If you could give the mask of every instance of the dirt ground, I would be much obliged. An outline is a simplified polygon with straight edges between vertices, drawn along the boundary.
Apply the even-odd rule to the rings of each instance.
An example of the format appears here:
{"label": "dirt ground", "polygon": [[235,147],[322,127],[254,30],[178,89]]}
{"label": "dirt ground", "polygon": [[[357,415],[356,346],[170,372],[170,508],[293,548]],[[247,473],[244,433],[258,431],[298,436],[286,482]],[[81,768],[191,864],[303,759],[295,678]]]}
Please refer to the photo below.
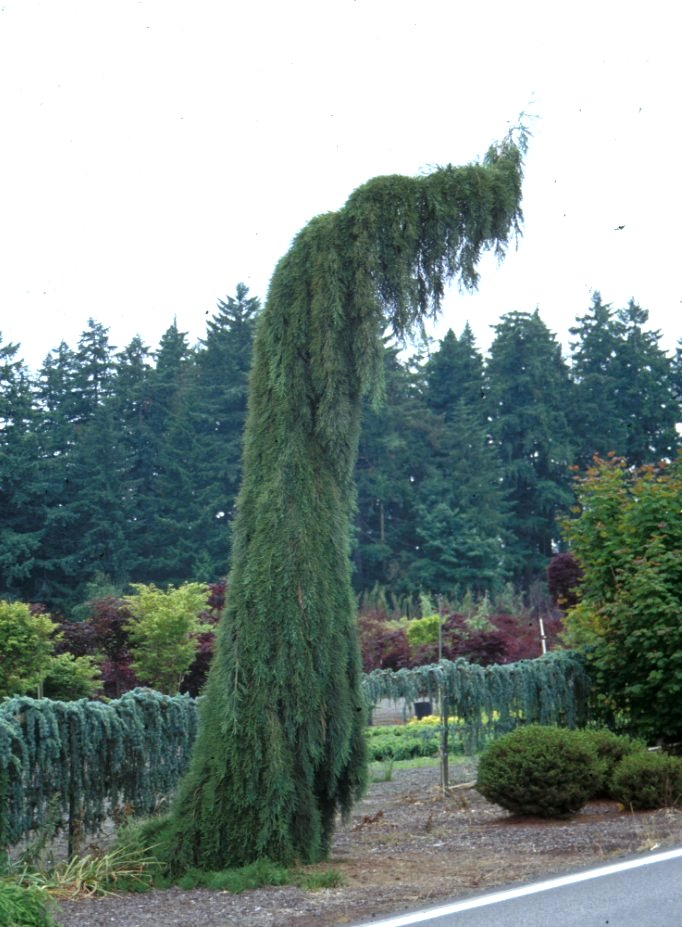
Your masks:
{"label": "dirt ground", "polygon": [[[347,825],[338,828],[330,861],[321,867],[341,871],[345,880],[343,887],[310,892],[291,887],[278,887],[249,891],[238,895],[204,890],[172,890],[62,902],[56,918],[61,927],[237,927],[335,927],[356,924],[506,884],[529,880],[608,861],[618,857],[682,843],[682,811],[630,812],[609,801],[593,802],[571,819],[558,821],[515,817],[487,802],[472,788],[451,788],[445,798],[441,793],[437,767],[395,771],[390,781],[373,783]],[[475,779],[475,769],[469,761],[452,765],[449,779],[456,785]]]}

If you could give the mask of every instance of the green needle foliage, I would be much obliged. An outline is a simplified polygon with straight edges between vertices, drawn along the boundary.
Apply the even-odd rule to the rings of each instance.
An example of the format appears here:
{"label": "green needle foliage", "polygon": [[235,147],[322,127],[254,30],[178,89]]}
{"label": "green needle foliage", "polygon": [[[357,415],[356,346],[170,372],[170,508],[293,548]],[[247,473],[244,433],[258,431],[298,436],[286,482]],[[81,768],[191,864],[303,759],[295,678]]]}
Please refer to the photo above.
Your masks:
{"label": "green needle foliage", "polygon": [[213,871],[266,858],[285,864],[314,861],[326,856],[337,811],[347,814],[366,783],[365,717],[350,570],[350,526],[355,500],[353,472],[357,451],[362,396],[380,396],[383,334],[387,325],[401,338],[438,310],[447,282],[456,279],[466,288],[475,288],[480,253],[493,248],[501,257],[519,224],[525,131],[520,130],[489,150],[483,162],[459,168],[448,166],[421,177],[386,176],[371,180],[353,193],[342,210],[316,217],[300,232],[274,272],[266,305],[256,327],[244,445],[243,477],[234,525],[228,604],[217,638],[217,649],[200,709],[200,728],[190,771],[182,784],[165,832],[168,861],[177,873],[194,867]]}
{"label": "green needle foliage", "polygon": [[48,909],[45,893],[35,888],[25,888],[8,879],[0,879],[0,927],[57,927]]}

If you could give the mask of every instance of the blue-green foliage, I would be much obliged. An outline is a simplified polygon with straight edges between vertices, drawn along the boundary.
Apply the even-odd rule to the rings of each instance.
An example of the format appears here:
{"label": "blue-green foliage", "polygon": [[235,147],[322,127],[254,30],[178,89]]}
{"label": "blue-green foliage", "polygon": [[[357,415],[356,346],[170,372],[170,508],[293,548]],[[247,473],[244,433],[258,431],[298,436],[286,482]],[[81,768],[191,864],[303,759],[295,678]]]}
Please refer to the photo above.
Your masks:
{"label": "blue-green foliage", "polygon": [[519,723],[555,724],[570,727],[582,726],[587,718],[588,679],[581,657],[570,651],[556,651],[533,660],[525,660],[510,664],[496,664],[484,667],[461,659],[396,671],[377,669],[363,678],[363,689],[367,702],[372,705],[383,699],[406,699],[409,703],[426,696],[434,702],[442,697],[447,704],[448,714],[456,716],[461,724],[461,747],[466,752],[476,752],[492,737],[510,731]]}
{"label": "blue-green foliage", "polygon": [[[15,844],[25,833],[45,827],[53,820],[62,825],[71,814],[71,822],[86,832],[95,830],[106,817],[124,806],[129,814],[149,814],[163,797],[172,792],[185,769],[196,731],[196,702],[186,696],[171,697],[140,688],[108,703],[83,700],[64,702],[17,697],[0,702],[0,847]],[[581,660],[571,652],[556,652],[534,660],[483,667],[460,660],[395,672],[378,670],[363,677],[361,688],[369,705],[383,698],[414,700],[422,694],[436,700],[442,691],[449,702],[449,714],[458,720],[450,725],[450,752],[473,752],[480,749],[492,738],[522,722],[576,726],[585,722],[588,681]],[[370,759],[436,755],[439,736],[417,726],[402,727],[378,739],[370,727],[368,733]]]}
{"label": "blue-green foliage", "polygon": [[127,813],[148,814],[171,792],[184,771],[196,731],[196,703],[187,696],[170,697],[139,688],[110,703],[83,700],[64,702],[18,697],[0,702],[0,847],[17,843],[25,833],[46,827],[49,822],[64,823],[67,819],[85,833],[95,831],[104,819],[124,807]]}

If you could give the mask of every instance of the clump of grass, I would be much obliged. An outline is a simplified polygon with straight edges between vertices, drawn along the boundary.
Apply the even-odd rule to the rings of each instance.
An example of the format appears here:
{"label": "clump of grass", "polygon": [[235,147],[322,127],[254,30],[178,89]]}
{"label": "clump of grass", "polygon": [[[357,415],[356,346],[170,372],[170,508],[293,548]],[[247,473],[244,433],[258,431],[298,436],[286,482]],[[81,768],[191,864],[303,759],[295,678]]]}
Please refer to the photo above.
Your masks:
{"label": "clump of grass", "polygon": [[59,897],[80,897],[115,893],[119,891],[142,891],[151,887],[154,882],[154,876],[163,865],[152,856],[152,849],[132,847],[121,845],[106,854],[78,856],[53,868],[48,875],[48,890]]}
{"label": "clump of grass", "polygon": [[335,869],[290,869],[264,858],[246,866],[208,873],[193,868],[174,881],[169,877],[166,863],[154,855],[155,846],[146,845],[145,840],[158,829],[156,821],[149,820],[133,822],[121,829],[116,845],[108,853],[78,856],[43,871],[25,862],[18,864],[5,863],[0,869],[0,927],[54,927],[45,906],[42,920],[31,920],[28,913],[22,919],[3,919],[3,892],[7,885],[7,897],[24,899],[27,906],[49,901],[50,896],[65,899],[147,890],[152,887],[167,887],[174,883],[183,889],[206,888],[210,890],[237,893],[266,886],[295,885],[307,891],[337,887],[343,883],[343,876]]}
{"label": "clump of grass", "polygon": [[342,873],[334,869],[325,870],[298,874],[294,876],[294,884],[303,889],[309,891],[315,891],[332,888],[340,887],[345,884],[345,879]]}
{"label": "clump of grass", "polygon": [[392,758],[389,758],[376,764],[372,764],[370,771],[370,781],[374,783],[388,782],[392,780],[394,766],[395,762]]}
{"label": "clump of grass", "polygon": [[176,883],[180,888],[191,889],[200,887],[218,891],[226,891],[232,893],[239,893],[249,889],[272,885],[283,885],[292,883],[292,873],[285,867],[267,860],[260,860],[243,867],[213,872],[204,872],[196,869],[192,869],[185,873]]}
{"label": "clump of grass", "polygon": [[[38,891],[45,895],[63,899],[111,894],[121,891],[143,891],[157,883],[155,877],[164,866],[152,856],[152,849],[120,845],[109,852],[102,854],[86,854],[44,869],[38,868],[26,862],[4,865],[3,885],[13,885],[22,890]],[[0,927],[4,926],[0,919]]]}
{"label": "clump of grass", "polygon": [[243,867],[211,872],[205,872],[195,869],[189,870],[175,883],[182,889],[206,888],[215,891],[224,891],[236,894],[247,890],[268,886],[295,885],[305,890],[312,891],[343,885],[343,876],[338,870],[330,869],[310,871],[289,869],[271,861],[263,859]]}

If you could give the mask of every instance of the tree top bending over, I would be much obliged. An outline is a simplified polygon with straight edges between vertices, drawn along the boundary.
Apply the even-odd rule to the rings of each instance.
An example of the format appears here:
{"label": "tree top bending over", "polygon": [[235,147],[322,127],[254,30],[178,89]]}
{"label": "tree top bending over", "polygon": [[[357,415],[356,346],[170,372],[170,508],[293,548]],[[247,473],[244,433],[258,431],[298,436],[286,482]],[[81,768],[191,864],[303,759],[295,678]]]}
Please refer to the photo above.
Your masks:
{"label": "tree top bending over", "polygon": [[347,814],[366,782],[364,738],[365,711],[360,690],[360,663],[350,571],[350,531],[355,499],[353,475],[359,433],[361,396],[375,393],[380,383],[382,336],[388,324],[399,338],[437,313],[447,283],[455,279],[465,288],[475,288],[481,251],[494,249],[501,257],[522,219],[520,206],[525,132],[520,130],[489,150],[482,163],[457,168],[448,166],[421,177],[385,176],[370,181],[354,192],[341,210],[314,218],[299,234],[277,266],[255,336],[244,447],[244,470],[233,531],[233,548],[227,608],[217,635],[216,652],[201,705],[199,732],[189,772],[183,781],[162,837],[172,869],[219,869],[266,857],[284,862],[320,860],[329,848],[336,812]]}

